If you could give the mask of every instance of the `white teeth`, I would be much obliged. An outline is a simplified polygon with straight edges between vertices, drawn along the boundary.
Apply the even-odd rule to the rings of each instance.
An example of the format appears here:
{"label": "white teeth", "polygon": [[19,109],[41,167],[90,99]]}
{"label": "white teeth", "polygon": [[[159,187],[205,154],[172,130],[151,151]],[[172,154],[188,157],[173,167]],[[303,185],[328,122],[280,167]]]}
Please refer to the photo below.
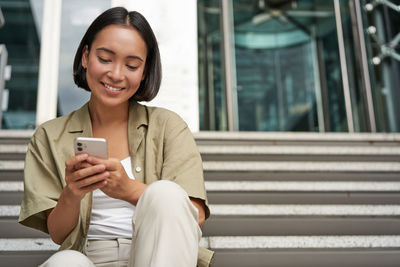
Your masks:
{"label": "white teeth", "polygon": [[121,88],[117,88],[110,86],[106,84],[103,85],[108,89],[112,91],[119,91],[123,89]]}

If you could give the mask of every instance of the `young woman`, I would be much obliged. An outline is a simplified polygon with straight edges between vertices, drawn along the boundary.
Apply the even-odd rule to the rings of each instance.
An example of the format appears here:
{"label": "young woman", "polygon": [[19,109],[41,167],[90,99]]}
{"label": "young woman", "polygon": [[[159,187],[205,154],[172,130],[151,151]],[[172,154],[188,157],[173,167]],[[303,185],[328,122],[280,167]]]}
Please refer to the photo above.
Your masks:
{"label": "young woman", "polygon": [[[190,131],[181,118],[174,113],[161,108],[152,108],[141,105],[136,101],[151,101],[158,92],[161,80],[161,67],[158,46],[152,30],[145,18],[137,12],[130,12],[120,7],[107,10],[90,25],[77,50],[74,63],[74,81],[78,86],[91,92],[90,101],[81,108],[68,115],[46,122],[37,129],[29,145],[25,162],[24,183],[25,187],[19,220],[22,224],[49,233],[54,242],[61,245],[60,250],[46,261],[42,266],[133,266],[137,267],[154,266],[209,266],[213,252],[198,247],[202,226],[209,213],[204,184],[201,159]],[[108,140],[109,159],[103,159],[84,154],[74,155],[73,141],[77,137],[100,137]]]}

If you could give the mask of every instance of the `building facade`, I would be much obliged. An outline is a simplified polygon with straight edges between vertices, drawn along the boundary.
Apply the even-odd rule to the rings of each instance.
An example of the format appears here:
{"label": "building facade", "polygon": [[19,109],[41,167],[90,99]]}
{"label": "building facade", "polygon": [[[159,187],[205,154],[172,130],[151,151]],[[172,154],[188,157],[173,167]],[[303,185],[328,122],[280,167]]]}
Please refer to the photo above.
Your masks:
{"label": "building facade", "polygon": [[127,1],[119,0],[85,1],[37,0],[0,0],[1,13],[0,18],[1,70],[0,93],[2,109],[2,128],[15,129],[34,128],[38,123],[56,116],[67,114],[88,100],[90,94],[74,86],[72,78],[72,63],[75,51],[84,32],[95,17],[109,7],[121,5],[144,14],[152,26],[159,41],[162,56],[164,77],[160,94],[151,105],[163,106],[178,112],[188,123],[192,130],[340,132],[400,132],[400,1],[390,0],[199,0],[165,2],[161,1]]}

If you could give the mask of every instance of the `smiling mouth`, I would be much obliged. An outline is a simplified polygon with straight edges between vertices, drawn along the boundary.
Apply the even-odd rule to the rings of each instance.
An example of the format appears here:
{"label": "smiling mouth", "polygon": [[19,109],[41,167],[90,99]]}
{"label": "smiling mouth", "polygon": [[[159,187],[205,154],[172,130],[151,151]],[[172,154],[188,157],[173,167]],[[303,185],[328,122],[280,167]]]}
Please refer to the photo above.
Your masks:
{"label": "smiling mouth", "polygon": [[121,88],[113,87],[107,84],[103,83],[104,86],[108,89],[112,91],[116,91],[114,92],[119,91],[120,91],[124,89],[125,88]]}

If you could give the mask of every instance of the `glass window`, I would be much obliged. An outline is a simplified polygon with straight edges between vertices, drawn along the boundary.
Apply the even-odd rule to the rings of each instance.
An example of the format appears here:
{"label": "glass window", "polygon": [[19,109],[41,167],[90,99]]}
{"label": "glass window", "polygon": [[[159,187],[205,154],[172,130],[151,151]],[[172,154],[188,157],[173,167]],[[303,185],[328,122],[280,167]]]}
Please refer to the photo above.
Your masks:
{"label": "glass window", "polygon": [[[288,1],[232,0],[233,12],[234,52],[235,56],[239,121],[239,129],[243,131],[347,131],[347,120],[345,108],[335,15],[333,1],[320,1],[310,0]],[[221,47],[218,1],[198,1],[199,6],[213,7],[212,12],[207,8],[199,9],[199,50],[204,49],[205,40],[212,38],[212,35],[217,35],[213,43],[212,58],[204,52],[199,54],[200,68],[210,70],[207,75],[200,75],[200,87],[204,95],[210,94],[210,85],[214,86],[211,90],[215,96],[224,94],[215,86],[221,84],[221,76],[216,73],[215,68],[219,69],[222,63],[215,60]],[[207,110],[207,98],[203,97],[199,101],[204,108],[202,129],[212,129],[211,124],[207,124],[206,116]],[[221,115],[216,113],[221,102],[215,101],[215,116],[225,117],[225,113]],[[226,112],[221,107],[219,111]],[[350,19],[347,13],[346,19]],[[213,112],[210,108],[208,112]]]}
{"label": "glass window", "polygon": [[225,103],[225,95],[223,91],[222,66],[221,36],[220,23],[220,13],[219,0],[207,0],[205,1],[198,1],[198,31],[199,53],[199,93],[200,103],[199,107],[200,119],[200,130],[227,130]]}
{"label": "glass window", "polygon": [[0,43],[5,45],[8,52],[8,64],[11,71],[10,79],[5,82],[5,89],[3,93],[3,109],[2,128],[9,129],[23,129],[35,127],[36,107],[40,50],[40,40],[43,4],[43,0],[20,0],[8,1],[0,0],[0,5],[4,18],[5,24],[0,30]]}
{"label": "glass window", "polygon": [[86,1],[74,0],[62,1],[62,10],[60,44],[59,75],[58,108],[58,115],[64,115],[79,108],[89,100],[89,92],[77,87],[73,80],[73,63],[76,51],[82,38],[91,22],[104,11],[111,7],[111,0],[90,0]]}
{"label": "glass window", "polygon": [[372,94],[373,99],[377,131],[382,132],[400,132],[400,107],[399,103],[400,95],[400,14],[399,10],[393,7],[399,5],[399,1],[382,1],[382,3],[377,3],[373,4],[369,1],[361,1],[364,20],[364,27],[366,34],[365,40],[368,51],[368,60],[371,80]]}

